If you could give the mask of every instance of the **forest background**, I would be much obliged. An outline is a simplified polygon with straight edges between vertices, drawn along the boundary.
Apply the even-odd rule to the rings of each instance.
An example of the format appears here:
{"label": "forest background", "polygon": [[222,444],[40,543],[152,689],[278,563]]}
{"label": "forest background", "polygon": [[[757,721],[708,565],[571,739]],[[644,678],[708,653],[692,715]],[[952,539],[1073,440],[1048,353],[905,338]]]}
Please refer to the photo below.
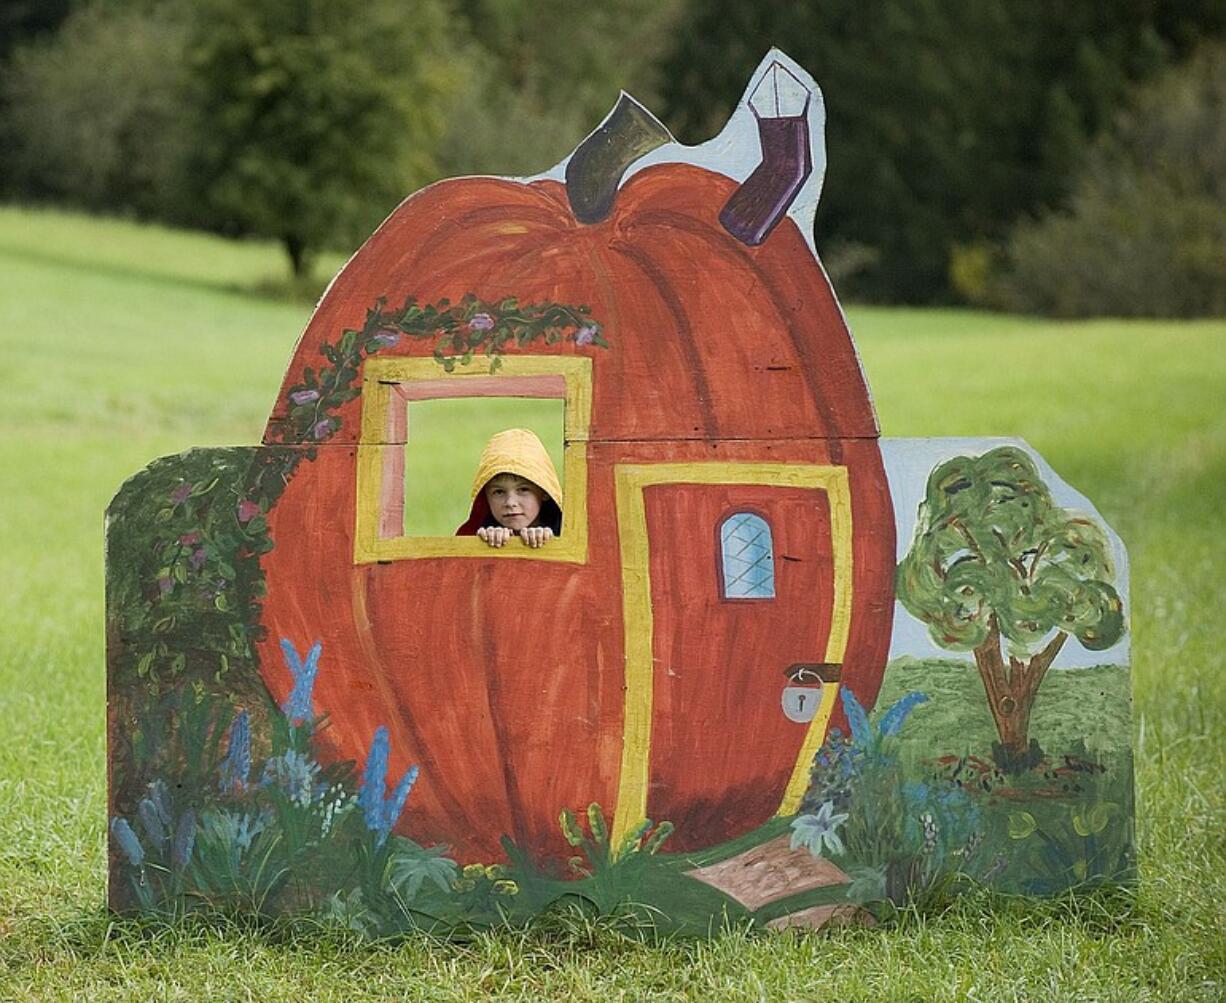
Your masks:
{"label": "forest background", "polygon": [[971,305],[1061,316],[1203,316],[1226,312],[1226,7],[1214,0],[835,0],[746,4],[737,0],[609,0],[595,9],[564,0],[37,0],[8,0],[0,8],[0,199],[25,203],[54,203],[240,236],[272,237],[286,249],[294,278],[285,288],[313,295],[319,254],[352,249],[406,194],[439,177],[476,173],[527,175],[549,168],[600,121],[623,87],[644,102],[684,142],[702,142],[719,130],[765,50],[777,43],[814,74],[826,94],[829,168],[816,222],[816,242],[841,296],[860,302]]}

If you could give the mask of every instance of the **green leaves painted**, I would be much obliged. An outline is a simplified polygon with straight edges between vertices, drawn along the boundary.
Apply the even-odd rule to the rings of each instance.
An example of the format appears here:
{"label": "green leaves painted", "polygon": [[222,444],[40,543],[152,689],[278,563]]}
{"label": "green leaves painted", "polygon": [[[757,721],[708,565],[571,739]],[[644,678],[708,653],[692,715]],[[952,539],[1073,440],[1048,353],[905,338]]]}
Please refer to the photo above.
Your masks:
{"label": "green leaves painted", "polygon": [[260,632],[259,615],[265,585],[258,558],[271,548],[265,517],[299,458],[298,451],[278,447],[195,450],[158,460],[128,481],[112,502],[107,514],[107,625],[123,642],[114,648],[116,683],[122,689],[138,680],[153,695],[182,682],[199,682],[214,690],[230,686],[229,671],[235,664],[250,664]]}
{"label": "green leaves painted", "polygon": [[515,296],[488,302],[470,293],[454,304],[445,297],[434,304],[420,304],[411,296],[398,308],[388,308],[382,297],[367,312],[362,329],[346,329],[335,344],[326,342],[319,348],[327,364],[317,370],[306,366],[299,381],[287,390],[288,428],[281,433],[284,441],[320,444],[333,436],[342,425],[337,410],[361,394],[356,382],[363,358],[395,346],[405,337],[433,342],[433,356],[446,373],[471,364],[478,354],[488,359],[489,373],[497,372],[508,347],[522,348],[538,342],[552,346],[568,340],[578,347],[609,347],[599,323],[591,317],[589,307],[547,303],[522,304]]}
{"label": "green leaves painted", "polygon": [[1124,634],[1123,604],[1112,583],[1114,572],[1106,531],[1085,516],[1056,505],[1030,456],[1018,447],[1004,445],[977,457],[959,456],[937,466],[929,477],[912,547],[899,566],[896,578],[897,594],[909,612],[926,623],[936,644],[955,650],[971,650],[985,641],[995,623],[1014,655],[1022,656],[1057,629],[1077,637],[1085,647],[1098,651],[1114,644]]}
{"label": "green leaves painted", "polygon": [[521,348],[537,342],[553,346],[567,339],[580,347],[591,345],[607,348],[600,324],[591,318],[589,307],[582,305],[574,307],[550,302],[523,304],[514,296],[497,301],[484,301],[469,292],[456,304],[445,298],[433,305],[419,305],[415,299],[409,298],[400,310],[380,315],[385,331],[402,333],[411,338],[434,341],[434,357],[447,373],[454,371],[456,365],[468,366],[479,353],[489,359],[489,372],[496,372],[507,347]]}

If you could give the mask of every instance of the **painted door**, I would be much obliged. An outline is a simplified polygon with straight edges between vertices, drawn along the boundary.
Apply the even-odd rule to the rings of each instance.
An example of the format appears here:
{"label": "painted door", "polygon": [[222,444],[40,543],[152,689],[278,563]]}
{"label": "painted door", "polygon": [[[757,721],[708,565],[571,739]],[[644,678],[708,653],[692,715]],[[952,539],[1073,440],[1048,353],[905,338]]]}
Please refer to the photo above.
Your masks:
{"label": "painted door", "polygon": [[[817,466],[770,468],[749,464],[697,464],[689,475],[704,481],[666,480],[682,472],[641,467],[635,487],[620,491],[641,523],[622,544],[627,577],[628,649],[628,718],[648,712],[648,725],[637,737],[644,746],[634,750],[635,728],[626,729],[638,761],[624,757],[623,791],[637,766],[642,772],[638,806],[644,816],[676,824],[675,850],[710,846],[755,828],[779,812],[796,811],[813,755],[822,740],[837,686],[828,684],[812,694],[818,714],[785,714],[784,693],[792,666],[841,662],[846,635],[850,574],[850,529],[843,468]],[[632,815],[634,802],[619,800],[619,815]],[[646,600],[646,610],[632,607],[632,593]],[[768,477],[770,469],[787,475]]]}

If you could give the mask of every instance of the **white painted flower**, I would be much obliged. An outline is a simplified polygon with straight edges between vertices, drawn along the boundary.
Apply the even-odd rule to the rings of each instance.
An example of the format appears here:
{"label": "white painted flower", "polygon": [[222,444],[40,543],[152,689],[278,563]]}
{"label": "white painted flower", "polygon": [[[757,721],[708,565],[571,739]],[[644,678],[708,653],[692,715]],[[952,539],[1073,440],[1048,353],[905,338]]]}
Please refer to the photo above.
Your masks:
{"label": "white painted flower", "polygon": [[804,845],[815,857],[821,857],[824,849],[834,855],[842,855],[846,849],[836,830],[848,819],[848,814],[834,812],[833,801],[826,800],[815,814],[802,815],[793,820],[791,824],[792,832],[790,845],[793,850]]}

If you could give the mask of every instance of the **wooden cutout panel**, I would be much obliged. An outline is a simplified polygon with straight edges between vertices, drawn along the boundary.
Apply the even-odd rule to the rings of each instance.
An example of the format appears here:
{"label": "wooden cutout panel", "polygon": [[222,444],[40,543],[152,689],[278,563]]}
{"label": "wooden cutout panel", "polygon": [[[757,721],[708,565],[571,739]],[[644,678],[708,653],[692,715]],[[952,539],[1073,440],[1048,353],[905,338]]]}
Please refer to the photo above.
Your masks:
{"label": "wooden cutout panel", "polygon": [[[168,913],[204,906],[310,915],[376,935],[522,921],[565,901],[649,916],[656,930],[706,934],[730,919],[771,928],[871,920],[958,872],[1009,891],[1047,894],[1133,875],[1126,554],[1103,520],[1024,443],[1007,440],[882,440],[851,336],[810,236],[825,162],[822,95],[805,70],[772,49],[719,138],[687,148],[629,97],[559,166],[535,179],[460,178],[434,185],[405,201],[339,273],[293,352],[261,445],[195,450],[156,461],[122,486],[107,513],[110,907]],[[404,476],[412,402],[463,398],[564,400],[561,533],[542,547],[492,548],[476,536],[406,536]]]}

